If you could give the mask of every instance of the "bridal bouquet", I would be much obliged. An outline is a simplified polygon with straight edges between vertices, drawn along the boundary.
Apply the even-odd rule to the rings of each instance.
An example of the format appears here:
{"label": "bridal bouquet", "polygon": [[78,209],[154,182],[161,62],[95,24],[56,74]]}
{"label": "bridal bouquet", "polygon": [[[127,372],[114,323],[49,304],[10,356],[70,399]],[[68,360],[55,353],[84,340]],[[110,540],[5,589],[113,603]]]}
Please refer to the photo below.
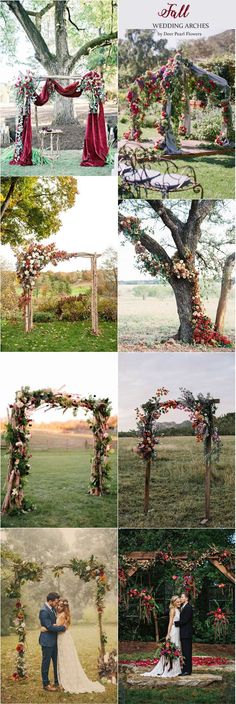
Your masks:
{"label": "bridal bouquet", "polygon": [[166,667],[169,663],[169,670],[171,670],[173,666],[173,661],[178,658],[181,658],[181,652],[174,643],[169,640],[167,640],[158,650],[155,655],[156,655],[160,660],[162,656],[164,659],[164,667]]}

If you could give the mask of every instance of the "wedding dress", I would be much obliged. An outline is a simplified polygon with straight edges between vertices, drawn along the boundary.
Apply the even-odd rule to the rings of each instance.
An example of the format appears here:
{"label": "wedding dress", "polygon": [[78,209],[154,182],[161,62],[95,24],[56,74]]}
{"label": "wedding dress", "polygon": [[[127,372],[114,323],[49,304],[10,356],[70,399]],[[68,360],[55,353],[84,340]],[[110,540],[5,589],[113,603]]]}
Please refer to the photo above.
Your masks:
{"label": "wedding dress", "polygon": [[[181,670],[180,657],[173,660],[171,670],[169,662],[166,666],[164,656],[162,656],[159,661],[152,670],[148,672],[142,673],[142,676],[151,677],[157,676],[166,677],[175,677],[181,674]],[[176,646],[181,651],[180,634],[180,628],[175,626],[174,621],[169,635],[169,640],[176,645]],[[179,620],[180,616],[180,610],[176,607],[175,612],[174,620]]]}
{"label": "wedding dress", "polygon": [[57,638],[58,656],[57,664],[58,674],[58,680],[60,685],[64,690],[65,692],[78,694],[83,693],[90,693],[94,692],[98,693],[106,691],[105,690],[104,686],[97,682],[90,681],[85,673],[79,660],[73,639],[68,628],[65,632],[59,633]]}

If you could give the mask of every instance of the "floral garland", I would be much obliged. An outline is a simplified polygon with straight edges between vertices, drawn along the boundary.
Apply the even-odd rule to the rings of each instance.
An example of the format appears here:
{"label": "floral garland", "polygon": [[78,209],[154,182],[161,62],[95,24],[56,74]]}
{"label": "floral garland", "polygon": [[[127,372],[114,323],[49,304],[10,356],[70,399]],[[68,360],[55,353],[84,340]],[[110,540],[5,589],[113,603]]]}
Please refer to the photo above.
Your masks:
{"label": "floral garland", "polygon": [[25,307],[31,298],[31,295],[37,279],[45,266],[50,263],[56,266],[59,261],[65,261],[73,257],[79,257],[78,253],[69,253],[65,251],[56,249],[56,245],[54,244],[43,245],[36,242],[32,242],[27,249],[17,249],[16,254],[17,259],[16,270],[17,278],[23,289],[23,293],[19,298],[19,303],[20,307]]}
{"label": "floral garland", "polygon": [[[159,136],[153,149],[162,149],[165,145],[165,136],[169,128],[173,125],[177,148],[179,144],[179,135],[185,137],[187,132],[184,122],[185,114],[182,109],[186,106],[186,83],[183,79],[183,71],[187,68],[187,83],[191,93],[195,90],[200,91],[203,96],[203,107],[207,102],[207,95],[214,101],[219,100],[219,86],[207,75],[196,77],[191,69],[191,63],[178,52],[168,60],[156,73],[149,70],[143,75],[137,78],[129,90],[126,97],[129,107],[132,123],[132,128],[123,133],[124,139],[138,141],[142,134],[142,128],[146,110],[154,103],[162,101],[161,116],[156,125]],[[229,98],[221,101],[224,131],[215,139],[216,145],[227,146],[234,138],[234,133],[232,121],[232,113]],[[168,114],[167,105],[171,105],[171,115]]]}
{"label": "floral garland", "polygon": [[74,574],[79,576],[86,583],[93,579],[96,583],[96,596],[95,600],[98,617],[101,627],[101,631],[100,635],[101,641],[101,651],[100,655],[104,658],[105,646],[107,642],[107,637],[102,628],[102,617],[104,609],[104,601],[106,593],[110,591],[110,587],[103,563],[98,563],[93,556],[87,561],[74,558],[70,561],[69,566],[72,570]]}
{"label": "floral garland", "polygon": [[104,82],[101,77],[100,74],[95,71],[89,71],[83,78],[79,87],[80,91],[86,93],[88,98],[89,104],[89,112],[94,114],[98,113],[99,108],[99,104],[105,102],[105,89]]}
{"label": "floral garland", "polygon": [[29,71],[24,75],[20,72],[15,84],[15,101],[18,108],[17,124],[15,141],[14,156],[15,161],[19,161],[23,147],[22,136],[23,132],[24,122],[30,115],[31,109],[31,102],[34,102],[36,97],[36,91],[39,83],[38,79],[33,77],[32,73]]}
{"label": "floral garland", "polygon": [[168,400],[164,402],[160,397],[168,395],[168,390],[163,387],[156,391],[155,395],[152,397],[145,403],[141,405],[141,409],[137,408],[136,413],[138,432],[141,438],[136,449],[137,454],[145,461],[156,459],[156,446],[159,442],[157,437],[156,424],[161,415],[167,413],[171,408],[175,410],[178,406],[177,401]]}
{"label": "floral garland", "polygon": [[107,492],[109,484],[110,472],[109,456],[113,451],[111,447],[111,437],[108,432],[108,422],[110,415],[110,399],[97,399],[93,396],[82,398],[68,394],[56,393],[49,389],[42,389],[34,391],[30,391],[29,387],[25,387],[16,393],[16,402],[10,406],[11,416],[6,429],[6,439],[9,449],[10,456],[8,478],[8,486],[6,498],[3,504],[3,511],[20,512],[34,509],[33,505],[24,498],[24,477],[30,473],[30,461],[31,455],[29,451],[30,431],[32,421],[29,414],[43,403],[53,408],[60,407],[64,412],[71,407],[75,416],[81,406],[87,411],[92,411],[94,418],[88,421],[93,433],[95,440],[94,456],[92,462],[91,472],[90,493],[99,495],[102,491]]}
{"label": "floral garland", "polygon": [[140,590],[136,588],[132,588],[127,592],[127,596],[131,601],[136,599],[139,603],[139,611],[140,621],[147,621],[147,623],[150,623],[151,617],[154,612],[159,610],[159,607],[156,602],[152,594],[151,595],[145,587]]}
{"label": "floral garland", "polygon": [[215,412],[217,407],[209,393],[205,398],[200,392],[195,399],[191,391],[181,388],[182,396],[180,404],[184,410],[190,411],[190,417],[197,442],[204,442],[206,450],[207,441],[210,436],[213,442],[213,454],[216,454],[219,458],[220,447],[221,443],[219,433],[214,421]]}
{"label": "floral garland", "polygon": [[213,323],[206,314],[200,298],[199,275],[194,266],[192,254],[189,249],[185,246],[185,257],[180,259],[177,253],[174,254],[170,263],[168,263],[162,259],[161,255],[156,255],[149,253],[139,240],[144,234],[139,217],[119,215],[119,232],[134,245],[137,258],[137,262],[140,270],[149,273],[153,276],[161,275],[170,282],[172,277],[179,279],[189,280],[192,286],[192,317],[193,339],[194,343],[198,345],[202,344],[214,347],[232,347],[232,342],[228,337],[215,330]]}
{"label": "floral garland", "polygon": [[163,657],[164,658],[164,662],[163,671],[164,673],[165,666],[166,668],[169,664],[169,672],[173,667],[173,663],[175,659],[181,658],[181,651],[177,648],[175,644],[169,640],[167,640],[164,645],[163,645],[157,650],[156,655],[158,659],[158,660]]}

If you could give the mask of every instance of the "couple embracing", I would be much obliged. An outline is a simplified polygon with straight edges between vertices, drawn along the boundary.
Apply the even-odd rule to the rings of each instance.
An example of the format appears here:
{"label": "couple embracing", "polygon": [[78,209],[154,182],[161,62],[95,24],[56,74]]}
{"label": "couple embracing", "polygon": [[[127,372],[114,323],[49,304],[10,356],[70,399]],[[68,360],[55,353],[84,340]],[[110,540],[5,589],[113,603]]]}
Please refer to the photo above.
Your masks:
{"label": "couple embracing", "polygon": [[[192,646],[193,624],[193,610],[190,601],[190,595],[184,591],[180,597],[174,595],[170,601],[169,614],[169,621],[166,639],[166,646],[168,642],[176,646],[176,651],[180,653],[173,661],[171,665],[163,654],[158,663],[151,671],[143,673],[143,676],[149,676],[153,677],[158,676],[166,677],[187,676],[192,675]],[[183,666],[180,665],[183,660]]]}
{"label": "couple embracing", "polygon": [[[104,692],[105,688],[98,682],[91,682],[84,671],[79,660],[73,639],[69,630],[71,621],[69,605],[67,599],[61,599],[58,593],[52,592],[48,594],[47,599],[39,614],[41,628],[39,640],[42,650],[42,680],[44,690],[51,692],[56,691],[60,689],[66,692],[78,694],[89,692]],[[54,685],[50,685],[49,672],[51,661],[52,661],[54,673]]]}

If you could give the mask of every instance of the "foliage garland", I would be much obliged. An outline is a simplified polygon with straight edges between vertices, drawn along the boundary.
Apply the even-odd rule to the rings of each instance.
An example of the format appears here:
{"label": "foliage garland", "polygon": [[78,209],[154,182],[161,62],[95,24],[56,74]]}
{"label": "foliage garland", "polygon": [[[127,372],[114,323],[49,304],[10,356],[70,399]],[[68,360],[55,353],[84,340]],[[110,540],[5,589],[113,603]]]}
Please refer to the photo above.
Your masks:
{"label": "foliage garland", "polygon": [[8,486],[6,498],[3,504],[3,511],[22,512],[34,509],[33,505],[25,500],[23,490],[25,479],[30,471],[30,461],[31,455],[29,451],[30,431],[32,420],[29,415],[42,404],[48,405],[52,408],[61,407],[65,413],[68,408],[72,408],[75,416],[79,408],[83,407],[85,411],[93,413],[93,419],[88,421],[94,437],[94,456],[91,463],[90,493],[98,495],[102,492],[106,493],[109,487],[110,471],[109,455],[113,452],[111,445],[111,437],[108,431],[108,427],[111,408],[109,399],[98,399],[94,396],[83,398],[69,394],[64,394],[48,389],[42,389],[31,391],[29,387],[23,387],[16,395],[15,403],[10,405],[11,413],[6,429],[6,440],[8,445],[10,457],[9,461]]}
{"label": "foliage garland", "polygon": [[[181,52],[177,52],[174,56],[168,59],[167,63],[155,72],[149,70],[143,75],[137,78],[128,91],[127,96],[132,123],[132,128],[124,133],[124,139],[138,141],[142,134],[142,128],[146,111],[152,104],[161,101],[162,105],[161,117],[156,126],[159,136],[153,149],[165,148],[165,135],[172,125],[177,147],[180,146],[179,135],[186,136],[187,131],[184,122],[189,97],[197,90],[202,92],[204,96],[204,108],[209,95],[214,102],[219,102],[219,86],[207,75],[195,76],[192,70],[192,64],[188,59],[182,56]],[[229,98],[224,98],[221,102],[223,129],[215,141],[219,146],[228,146],[234,138],[234,133],[232,121],[232,112]]]}
{"label": "foliage garland", "polygon": [[65,261],[71,258],[80,256],[76,253],[69,253],[63,250],[57,250],[55,244],[43,245],[33,241],[27,248],[28,249],[22,248],[15,250],[17,260],[16,265],[16,270],[17,278],[23,290],[23,294],[19,298],[19,305],[24,308],[29,301],[37,279],[45,266],[50,263],[55,266],[56,266],[59,261]]}
{"label": "foliage garland", "polygon": [[188,280],[191,285],[192,311],[192,318],[193,340],[196,345],[201,344],[208,345],[212,347],[232,347],[231,340],[214,329],[214,325],[210,319],[206,314],[200,298],[199,275],[194,266],[192,255],[189,249],[185,246],[185,253],[184,257],[180,259],[177,253],[174,254],[170,264],[164,261],[160,255],[156,255],[149,253],[140,241],[145,232],[142,227],[139,217],[119,215],[119,227],[120,233],[134,245],[137,258],[138,265],[141,271],[146,271],[153,276],[161,275],[170,283],[172,278]]}

